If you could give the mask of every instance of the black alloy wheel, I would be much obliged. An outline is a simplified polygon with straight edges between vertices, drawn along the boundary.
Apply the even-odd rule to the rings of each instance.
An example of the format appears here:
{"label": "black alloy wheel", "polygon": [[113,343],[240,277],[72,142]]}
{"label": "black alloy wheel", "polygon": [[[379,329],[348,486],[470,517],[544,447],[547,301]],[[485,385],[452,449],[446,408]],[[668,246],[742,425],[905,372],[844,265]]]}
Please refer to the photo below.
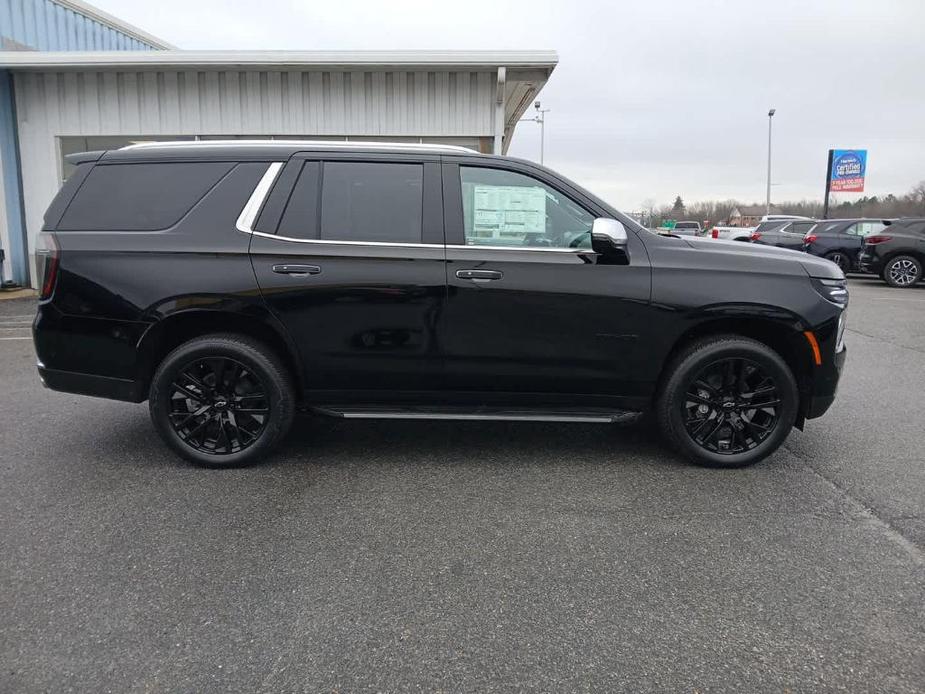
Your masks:
{"label": "black alloy wheel", "polygon": [[743,358],[727,358],[712,362],[698,374],[688,387],[683,404],[684,427],[692,440],[708,451],[723,455],[734,455],[753,449],[765,440],[779,423],[782,402],[773,378],[754,361]]}
{"label": "black alloy wheel", "polygon": [[785,440],[797,418],[800,401],[796,380],[789,366],[779,353],[757,340],[739,335],[726,334],[707,337],[688,344],[675,355],[668,366],[655,403],[655,414],[661,431],[668,443],[690,461],[706,466],[732,468],[753,464],[773,453]]}
{"label": "black alloy wheel", "polygon": [[170,409],[168,415],[172,428],[183,441],[195,450],[214,455],[225,455],[242,451],[254,443],[262,433],[270,416],[270,406],[265,387],[256,374],[239,361],[225,357],[196,359],[183,367],[171,384]]}
{"label": "black alloy wheel", "polygon": [[279,355],[262,343],[243,335],[219,334],[200,337],[180,345],[163,359],[152,378],[149,400],[151,418],[161,437],[178,454],[199,465],[210,467],[234,467],[261,461],[287,433],[293,421],[296,400],[292,380]]}

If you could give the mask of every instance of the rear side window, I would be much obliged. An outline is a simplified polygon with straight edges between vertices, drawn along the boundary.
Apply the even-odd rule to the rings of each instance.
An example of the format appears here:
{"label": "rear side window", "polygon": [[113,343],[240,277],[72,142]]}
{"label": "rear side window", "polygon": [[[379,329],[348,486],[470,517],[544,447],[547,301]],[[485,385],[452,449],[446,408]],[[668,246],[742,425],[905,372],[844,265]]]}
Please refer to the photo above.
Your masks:
{"label": "rear side window", "polygon": [[278,228],[278,235],[294,238],[342,241],[406,243],[420,243],[422,239],[423,185],[423,165],[380,162],[309,162],[305,163],[290,196]]}
{"label": "rear side window", "polygon": [[178,222],[233,167],[233,163],[205,162],[185,162],[181,163],[161,163],[97,165],[92,169],[58,224],[57,230],[94,231],[154,231],[169,228]]}
{"label": "rear side window", "polygon": [[324,162],[322,183],[320,239],[332,240],[420,243],[422,238],[423,181],[423,166],[419,164],[348,162]]}

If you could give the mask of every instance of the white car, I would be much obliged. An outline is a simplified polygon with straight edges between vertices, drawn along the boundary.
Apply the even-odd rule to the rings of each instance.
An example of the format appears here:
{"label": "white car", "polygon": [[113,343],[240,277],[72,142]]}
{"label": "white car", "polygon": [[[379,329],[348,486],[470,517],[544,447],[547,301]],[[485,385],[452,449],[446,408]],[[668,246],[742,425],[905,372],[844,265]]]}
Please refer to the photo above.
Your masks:
{"label": "white car", "polygon": [[754,231],[756,227],[713,226],[706,236],[710,238],[727,240],[750,241],[751,235]]}

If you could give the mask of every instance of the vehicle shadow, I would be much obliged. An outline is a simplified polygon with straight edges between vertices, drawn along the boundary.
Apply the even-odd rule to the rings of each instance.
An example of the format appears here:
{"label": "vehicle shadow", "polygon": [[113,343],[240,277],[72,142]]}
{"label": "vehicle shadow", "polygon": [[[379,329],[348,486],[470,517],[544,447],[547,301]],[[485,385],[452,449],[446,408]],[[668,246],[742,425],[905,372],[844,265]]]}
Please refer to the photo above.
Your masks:
{"label": "vehicle shadow", "polygon": [[321,466],[330,466],[361,463],[502,466],[510,464],[551,465],[631,461],[685,466],[682,460],[663,445],[654,429],[645,421],[622,424],[582,424],[533,422],[390,420],[350,420],[319,416],[303,415],[297,418],[292,431],[267,465],[288,465],[308,462]]}

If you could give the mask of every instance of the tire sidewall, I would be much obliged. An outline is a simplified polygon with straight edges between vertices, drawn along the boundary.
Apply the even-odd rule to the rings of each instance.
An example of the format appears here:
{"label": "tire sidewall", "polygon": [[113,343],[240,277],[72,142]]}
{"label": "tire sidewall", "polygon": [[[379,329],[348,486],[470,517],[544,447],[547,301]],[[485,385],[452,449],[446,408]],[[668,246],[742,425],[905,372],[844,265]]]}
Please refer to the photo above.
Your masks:
{"label": "tire sidewall", "polygon": [[[176,348],[162,361],[153,377],[149,397],[149,410],[154,425],[165,442],[177,453],[198,465],[216,468],[232,468],[259,462],[288,431],[294,412],[294,397],[284,374],[280,374],[280,367],[260,346],[252,342],[221,337],[207,337],[191,341]],[[270,411],[269,420],[256,441],[242,451],[228,454],[213,455],[199,451],[186,444],[170,424],[169,417],[170,385],[185,367],[195,360],[212,357],[227,357],[240,362],[257,376],[266,391]]]}
{"label": "tire sidewall", "polygon": [[[882,278],[889,286],[896,288],[904,289],[916,286],[922,280],[923,267],[921,262],[915,257],[908,255],[898,255],[890,259],[884,266]],[[894,264],[904,260],[912,261],[917,269],[916,277],[914,281],[907,285],[901,285],[894,282],[890,275],[890,271]]]}
{"label": "tire sidewall", "polygon": [[[848,272],[852,266],[848,255],[840,251],[834,251],[825,256],[827,260],[834,263],[844,272]],[[842,258],[843,262],[841,263],[837,262],[834,258]]]}
{"label": "tire sidewall", "polygon": [[[669,430],[670,437],[678,450],[686,457],[699,464],[707,466],[736,468],[755,463],[774,452],[787,437],[795,422],[799,406],[799,394],[795,380],[788,366],[780,356],[762,344],[752,340],[731,337],[706,344],[683,355],[666,383],[662,396],[663,420]],[[782,400],[782,406],[775,428],[768,437],[753,449],[737,454],[721,454],[708,451],[692,440],[685,427],[682,409],[684,398],[691,384],[704,368],[713,362],[731,357],[748,359],[759,365],[773,378]]]}

